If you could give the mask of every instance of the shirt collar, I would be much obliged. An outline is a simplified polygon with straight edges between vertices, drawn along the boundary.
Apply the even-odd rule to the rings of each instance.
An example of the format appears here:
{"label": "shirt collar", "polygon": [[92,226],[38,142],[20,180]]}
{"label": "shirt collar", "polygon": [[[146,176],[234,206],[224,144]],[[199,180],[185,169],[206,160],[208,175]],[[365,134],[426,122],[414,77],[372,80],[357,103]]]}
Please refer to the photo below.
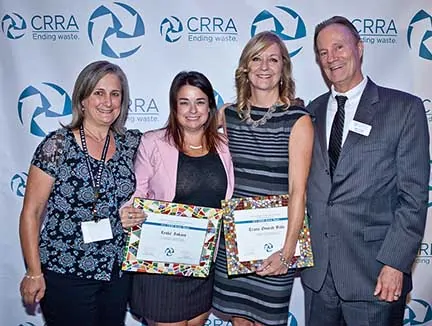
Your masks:
{"label": "shirt collar", "polygon": [[331,93],[333,100],[335,100],[335,96],[340,95],[346,96],[348,99],[348,100],[356,97],[361,95],[365,88],[367,83],[367,78],[363,77],[362,81],[356,86],[348,91],[344,93],[340,93],[335,90],[334,85],[331,86]]}

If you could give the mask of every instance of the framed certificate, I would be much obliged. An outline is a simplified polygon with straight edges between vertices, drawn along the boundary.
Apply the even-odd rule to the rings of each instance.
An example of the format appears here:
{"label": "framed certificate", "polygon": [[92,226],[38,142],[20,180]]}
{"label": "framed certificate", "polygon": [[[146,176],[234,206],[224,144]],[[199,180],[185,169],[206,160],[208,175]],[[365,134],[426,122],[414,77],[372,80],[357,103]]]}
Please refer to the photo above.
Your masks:
{"label": "framed certificate", "polygon": [[138,198],[134,198],[134,207],[141,208],[147,213],[147,219],[142,225],[133,227],[128,237],[121,270],[129,271],[195,277],[207,277],[214,257],[222,219],[222,210],[211,208]]}
{"label": "framed certificate", "polygon": [[[279,195],[277,196],[269,196],[242,198],[238,198],[222,201],[222,206],[224,213],[223,224],[226,250],[228,275],[235,275],[253,273],[262,262],[263,260],[276,251],[280,250],[283,246],[288,225],[288,195]],[[313,260],[307,215],[305,214],[303,227],[300,232],[294,256],[290,264],[290,268],[295,268],[308,267],[313,265]]]}

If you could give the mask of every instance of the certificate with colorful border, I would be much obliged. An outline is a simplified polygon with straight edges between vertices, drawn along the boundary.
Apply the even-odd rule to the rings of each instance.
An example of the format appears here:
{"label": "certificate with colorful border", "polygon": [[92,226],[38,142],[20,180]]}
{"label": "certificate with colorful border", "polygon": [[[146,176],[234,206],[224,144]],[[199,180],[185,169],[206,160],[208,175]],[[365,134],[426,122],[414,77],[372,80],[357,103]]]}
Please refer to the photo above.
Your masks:
{"label": "certificate with colorful border", "polygon": [[[252,210],[266,208],[284,207],[288,208],[288,195],[279,195],[277,196],[268,196],[241,198],[236,198],[229,200],[222,201],[222,208],[224,213],[223,222],[227,261],[227,266],[228,276],[236,275],[254,273],[263,260],[255,260],[239,261],[238,248],[235,218],[234,219],[235,211],[246,210]],[[299,253],[294,256],[290,263],[290,268],[300,268],[313,266],[313,259],[309,227],[307,216],[305,213],[304,223],[299,235],[298,245]],[[277,219],[267,219],[272,221]]]}
{"label": "certificate with colorful border", "polygon": [[133,206],[142,209],[148,213],[163,214],[180,217],[204,219],[208,220],[206,232],[204,238],[204,243],[198,264],[189,264],[169,262],[142,260],[138,259],[142,229],[146,225],[134,226],[128,236],[121,270],[128,271],[191,277],[207,277],[216,252],[216,246],[222,219],[222,210],[213,208],[195,206],[169,202],[152,200],[141,198],[134,198]]}

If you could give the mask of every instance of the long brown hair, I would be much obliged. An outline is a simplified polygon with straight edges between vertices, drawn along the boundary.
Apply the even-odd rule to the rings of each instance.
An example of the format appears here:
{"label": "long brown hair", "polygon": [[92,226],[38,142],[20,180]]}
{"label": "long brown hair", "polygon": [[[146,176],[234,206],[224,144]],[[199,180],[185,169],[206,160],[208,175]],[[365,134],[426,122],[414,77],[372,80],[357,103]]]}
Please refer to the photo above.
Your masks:
{"label": "long brown hair", "polygon": [[209,107],[210,110],[208,119],[203,126],[205,141],[210,152],[216,152],[217,148],[221,141],[224,142],[226,141],[222,134],[218,133],[217,116],[217,108],[212,85],[205,75],[196,71],[182,71],[176,75],[171,84],[169,95],[170,111],[166,127],[166,136],[169,141],[172,140],[179,151],[183,151],[184,141],[183,131],[178,122],[177,115],[177,96],[182,86],[189,85],[199,88],[208,97]]}

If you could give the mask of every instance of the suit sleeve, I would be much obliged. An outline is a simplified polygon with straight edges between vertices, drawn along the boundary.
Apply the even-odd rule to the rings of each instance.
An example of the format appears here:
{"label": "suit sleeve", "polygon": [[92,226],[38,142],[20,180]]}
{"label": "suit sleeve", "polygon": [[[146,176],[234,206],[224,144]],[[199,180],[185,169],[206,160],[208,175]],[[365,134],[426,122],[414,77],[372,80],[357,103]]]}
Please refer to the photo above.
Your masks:
{"label": "suit sleeve", "polygon": [[405,118],[396,151],[397,202],[393,220],[378,254],[377,260],[408,274],[410,273],[415,258],[424,233],[427,211],[429,171],[429,134],[424,105],[419,98],[415,98],[407,105]]}

